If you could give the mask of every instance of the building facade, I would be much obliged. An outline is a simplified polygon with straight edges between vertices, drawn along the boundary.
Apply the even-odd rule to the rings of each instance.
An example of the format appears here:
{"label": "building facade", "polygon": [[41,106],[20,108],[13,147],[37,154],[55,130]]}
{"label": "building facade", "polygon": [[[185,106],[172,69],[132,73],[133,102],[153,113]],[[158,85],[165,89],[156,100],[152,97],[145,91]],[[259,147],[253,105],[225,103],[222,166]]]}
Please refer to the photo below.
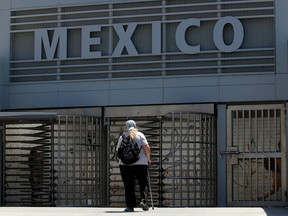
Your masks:
{"label": "building facade", "polygon": [[[153,204],[160,207],[226,206],[287,206],[287,120],[288,80],[287,49],[288,29],[285,24],[287,18],[288,1],[282,0],[101,0],[26,0],[1,0],[0,5],[0,111],[2,159],[2,172],[1,203],[6,206],[21,205],[76,206],[122,206],[124,202],[123,189],[117,164],[114,147],[127,119],[132,118],[138,122],[139,127],[147,136],[153,151],[153,164],[150,168]],[[35,171],[39,176],[31,176]]]}

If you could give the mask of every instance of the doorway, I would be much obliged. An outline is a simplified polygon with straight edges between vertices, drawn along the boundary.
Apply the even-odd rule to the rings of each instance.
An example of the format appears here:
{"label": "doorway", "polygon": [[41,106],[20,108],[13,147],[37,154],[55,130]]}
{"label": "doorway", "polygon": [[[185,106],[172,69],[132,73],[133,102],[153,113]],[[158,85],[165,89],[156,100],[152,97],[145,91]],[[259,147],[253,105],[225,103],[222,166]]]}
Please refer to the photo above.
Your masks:
{"label": "doorway", "polygon": [[227,112],[227,146],[225,154],[227,155],[227,201],[228,206],[282,206],[286,205],[286,197],[285,193],[287,189],[286,180],[286,124],[285,109],[284,105],[247,105],[245,106],[229,106]]}

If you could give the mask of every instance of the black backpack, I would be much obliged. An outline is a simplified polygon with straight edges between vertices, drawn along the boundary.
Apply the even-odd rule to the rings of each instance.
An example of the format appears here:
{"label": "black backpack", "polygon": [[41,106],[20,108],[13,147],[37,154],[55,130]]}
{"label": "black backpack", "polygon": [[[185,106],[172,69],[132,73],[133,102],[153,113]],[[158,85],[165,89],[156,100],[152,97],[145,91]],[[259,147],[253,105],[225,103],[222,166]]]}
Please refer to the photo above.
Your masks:
{"label": "black backpack", "polygon": [[129,135],[127,136],[124,134],[122,134],[122,141],[118,149],[117,155],[120,160],[126,165],[132,164],[139,160],[140,159],[140,155],[139,154],[142,148],[141,146],[140,150],[137,144]]}

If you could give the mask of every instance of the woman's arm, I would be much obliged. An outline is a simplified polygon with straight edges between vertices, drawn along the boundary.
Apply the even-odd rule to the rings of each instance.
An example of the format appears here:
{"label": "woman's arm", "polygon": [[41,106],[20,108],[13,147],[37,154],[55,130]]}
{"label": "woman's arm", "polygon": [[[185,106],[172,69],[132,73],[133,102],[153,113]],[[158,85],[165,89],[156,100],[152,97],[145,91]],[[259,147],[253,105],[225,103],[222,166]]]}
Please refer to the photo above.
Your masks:
{"label": "woman's arm", "polygon": [[145,144],[147,145],[143,145],[143,150],[147,158],[148,164],[149,166],[151,163],[151,150],[149,144]]}

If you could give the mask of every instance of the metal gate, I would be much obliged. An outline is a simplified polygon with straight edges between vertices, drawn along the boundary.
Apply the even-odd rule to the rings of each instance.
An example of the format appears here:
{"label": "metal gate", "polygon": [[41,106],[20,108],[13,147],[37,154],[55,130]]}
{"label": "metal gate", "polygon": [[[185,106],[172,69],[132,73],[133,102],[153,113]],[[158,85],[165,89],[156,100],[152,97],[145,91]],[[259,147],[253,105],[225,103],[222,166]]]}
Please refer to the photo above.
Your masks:
{"label": "metal gate", "polygon": [[49,120],[21,120],[23,121],[6,122],[3,124],[4,140],[5,145],[4,150],[4,191],[2,199],[4,205],[9,206],[53,206],[55,199],[54,168],[53,152],[54,136],[54,126],[53,121]]}
{"label": "metal gate", "polygon": [[[115,152],[115,145],[120,135],[124,131],[125,118],[107,118],[104,124],[100,118],[95,117],[56,115],[42,120],[41,115],[36,119],[25,118],[20,120],[11,121],[7,120],[1,121],[3,134],[3,171],[4,175],[3,182],[3,205],[8,206],[124,206],[124,191]],[[216,162],[215,117],[211,114],[180,112],[158,117],[140,117],[134,118],[141,130],[146,136],[152,148],[152,164],[149,169],[150,172],[154,204],[160,207],[168,206],[172,207],[181,206],[216,206]]]}
{"label": "metal gate", "polygon": [[57,206],[106,206],[107,200],[107,178],[106,180],[107,172],[107,149],[103,137],[101,119],[93,117],[73,116],[58,116],[58,120],[55,124],[55,148],[54,152],[55,156],[55,173],[57,177],[56,181],[57,185]]}
{"label": "metal gate", "polygon": [[227,154],[227,198],[229,206],[281,206],[286,204],[285,192],[287,188],[285,179],[286,173],[286,139],[285,135],[286,127],[285,112],[284,105],[257,105],[253,106],[229,106],[227,113],[227,126],[228,130],[227,137],[227,148],[225,154]]}
{"label": "metal gate", "polygon": [[23,116],[17,115],[11,118],[8,114],[1,116],[2,124],[1,129],[3,136],[3,183],[2,204],[5,206],[107,206],[107,151],[106,142],[102,140],[104,134],[102,128],[101,119],[93,117],[73,116],[65,116],[49,115],[48,119],[42,114],[37,114],[29,115],[23,112]]}
{"label": "metal gate", "polygon": [[[215,117],[209,114],[193,113],[171,113],[160,117],[134,118],[139,128],[146,136],[151,147],[152,153],[152,164],[149,168],[151,180],[153,200],[155,206],[164,207],[174,207],[179,206],[183,207],[198,206],[216,206],[216,142]],[[115,150],[115,146],[121,133],[125,130],[124,126],[127,119],[111,119],[109,121],[109,128],[108,132],[109,136],[110,153],[109,176],[109,200],[110,206],[125,206],[124,195],[124,187],[122,183]]]}

